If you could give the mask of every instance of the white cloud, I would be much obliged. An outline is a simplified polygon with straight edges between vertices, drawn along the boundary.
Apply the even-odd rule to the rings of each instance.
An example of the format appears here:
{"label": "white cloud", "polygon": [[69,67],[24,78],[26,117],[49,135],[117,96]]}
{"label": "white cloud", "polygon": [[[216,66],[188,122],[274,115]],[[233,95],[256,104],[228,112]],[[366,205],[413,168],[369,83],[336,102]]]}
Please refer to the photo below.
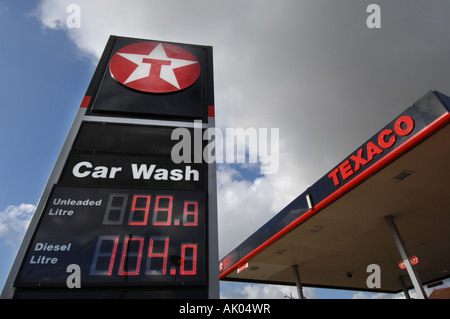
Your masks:
{"label": "white cloud", "polygon": [[[351,299],[405,299],[405,295],[402,293],[395,294],[381,293],[358,292],[357,292],[351,296]],[[414,295],[415,294],[411,294],[411,292],[410,292],[412,299]]]}
{"label": "white cloud", "polygon": [[370,296],[367,294],[363,292],[358,292],[354,294],[351,299],[370,299]]}
{"label": "white cloud", "polygon": [[264,178],[258,178],[252,182],[247,180],[239,179],[239,172],[230,166],[226,165],[218,165],[218,171],[217,175],[218,185],[219,239],[220,257],[222,257],[232,249],[238,245],[247,237],[261,226],[261,222],[276,213],[270,209],[271,203],[271,187]]}
{"label": "white cloud", "polygon": [[66,9],[70,2],[71,1],[62,1],[42,0],[41,2],[34,12],[30,13],[41,20],[42,24],[46,27],[52,29],[62,29],[66,27]]}
{"label": "white cloud", "polygon": [[351,296],[351,299],[405,299],[404,294],[402,293],[396,294],[376,293],[361,292],[357,292]]}
{"label": "white cloud", "polygon": [[[250,284],[243,283],[221,282],[221,299],[284,299],[291,298],[298,299],[298,295],[297,288],[292,286],[274,285]],[[303,288],[303,293],[306,299],[317,299],[318,297],[314,288]]]}
{"label": "white cloud", "polygon": [[222,164],[218,166],[217,178],[218,188],[219,236],[220,258],[229,252],[264,224],[298,195],[303,186],[294,178],[289,173],[285,166],[281,170],[278,174],[259,176],[252,180],[242,178],[238,164]]}
{"label": "white cloud", "polygon": [[31,204],[21,204],[16,206],[11,205],[1,212],[0,213],[0,242],[7,245],[11,246],[15,246],[19,244],[28,226],[35,208],[35,206]]}

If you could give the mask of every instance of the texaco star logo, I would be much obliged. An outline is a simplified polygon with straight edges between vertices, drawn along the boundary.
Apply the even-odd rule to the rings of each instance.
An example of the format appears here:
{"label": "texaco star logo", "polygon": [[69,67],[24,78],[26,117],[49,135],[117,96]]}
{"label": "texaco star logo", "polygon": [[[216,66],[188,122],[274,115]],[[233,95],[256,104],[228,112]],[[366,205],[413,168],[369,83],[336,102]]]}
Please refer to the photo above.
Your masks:
{"label": "texaco star logo", "polygon": [[196,58],[189,52],[182,48],[172,44],[146,41],[132,44],[124,47],[115,53],[110,62],[110,72],[112,77],[124,85],[133,89],[145,92],[154,93],[165,93],[178,91],[191,86],[198,78],[200,74],[200,65]]}

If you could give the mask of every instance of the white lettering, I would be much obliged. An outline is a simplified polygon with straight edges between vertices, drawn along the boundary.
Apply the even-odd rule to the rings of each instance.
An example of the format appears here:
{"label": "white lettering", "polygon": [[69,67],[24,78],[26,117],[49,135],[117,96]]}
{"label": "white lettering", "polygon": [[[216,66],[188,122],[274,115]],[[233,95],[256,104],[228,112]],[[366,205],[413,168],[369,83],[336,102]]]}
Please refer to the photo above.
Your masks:
{"label": "white lettering", "polygon": [[30,264],[55,264],[58,262],[58,258],[54,257],[48,257],[40,255],[37,257],[34,255],[32,255],[30,259],[29,265]]}
{"label": "white lettering", "polygon": [[36,243],[34,251],[70,251],[71,247],[71,243],[66,244],[62,245],[53,245],[46,243]]}
{"label": "white lettering", "polygon": [[381,269],[379,265],[375,264],[371,264],[367,266],[366,272],[371,272],[373,273],[367,277],[366,283],[367,287],[371,289],[376,288],[381,288]]}
{"label": "white lettering", "polygon": [[180,169],[172,169],[170,175],[170,179],[174,181],[179,181],[183,179],[183,171]]}
{"label": "white lettering", "polygon": [[379,5],[375,4],[371,4],[367,7],[366,11],[367,13],[371,12],[371,13],[367,18],[366,23],[368,28],[372,29],[377,28],[381,28],[381,10]]}
{"label": "white lettering", "polygon": [[176,144],[172,147],[171,154],[172,161],[176,164],[185,163],[191,163],[191,134],[187,128],[177,128],[172,131],[171,140],[179,140],[180,137],[182,137],[181,141]]}
{"label": "white lettering", "polygon": [[206,314],[206,315],[208,318],[211,314],[214,306],[203,306],[199,305],[195,306],[193,305],[189,305],[189,303],[187,303],[186,306],[180,306],[180,308],[179,313],[184,314]]}
{"label": "white lettering", "polygon": [[65,210],[58,208],[54,211],[53,212],[53,208],[50,208],[48,215],[53,216],[71,216],[75,213],[74,212],[73,210]]}
{"label": "white lettering", "polygon": [[82,167],[91,168],[92,168],[92,164],[90,162],[84,161],[75,165],[72,171],[72,172],[75,177],[82,178],[87,177],[90,173],[90,171],[79,172]]}
{"label": "white lettering", "polygon": [[[262,164],[260,169],[262,174],[273,174],[278,172],[279,166],[279,128],[271,128],[270,139],[271,140],[268,144],[267,128],[259,128],[259,158]],[[270,144],[270,156],[267,147]]]}
{"label": "white lettering", "polygon": [[[270,142],[268,139],[268,128],[262,128],[258,129],[252,128],[226,128],[226,139],[224,144],[222,132],[217,128],[208,128],[204,131],[203,136],[196,131],[200,131],[195,128],[199,125],[200,121],[194,121],[194,163],[200,163],[199,157],[203,157],[203,161],[209,164],[215,163],[224,163],[224,154],[226,163],[245,163],[248,156],[248,163],[258,163],[258,158],[262,164],[260,169],[262,174],[273,174],[277,172],[279,168],[279,128],[271,128],[270,133]],[[177,128],[172,131],[171,140],[181,139],[178,143],[173,146],[171,152],[172,161],[177,164],[182,163],[191,163],[192,157],[192,138],[189,130],[185,128]],[[210,141],[202,150],[198,145],[202,145],[202,140]]]}
{"label": "white lettering", "polygon": [[71,289],[74,288],[81,288],[81,270],[79,265],[75,264],[71,264],[67,266],[66,271],[67,273],[71,273],[68,277],[66,281],[67,287]]}
{"label": "white lettering", "polygon": [[157,180],[168,180],[168,173],[167,169],[160,169],[162,168],[155,170],[155,174],[154,179]]}
{"label": "white lettering", "polygon": [[188,181],[190,181],[192,176],[194,181],[198,181],[199,179],[199,172],[197,170],[193,169],[191,171],[191,166],[186,166],[185,176],[185,180]]}
{"label": "white lettering", "polygon": [[[257,132],[255,128],[248,128],[245,130],[242,128],[226,128],[226,163],[234,163],[235,155],[234,151],[236,145],[236,163],[245,163],[246,151],[246,145],[248,145],[249,163],[257,163],[257,145],[258,147],[257,138]],[[248,139],[248,144],[246,144],[246,139]]]}
{"label": "white lettering", "polygon": [[81,28],[81,9],[79,5],[75,4],[69,4],[66,9],[67,14],[68,13],[72,13],[67,17],[66,22],[66,24],[69,29],[76,28]]}
{"label": "white lettering", "polygon": [[91,175],[92,178],[107,178],[111,179],[115,178],[117,172],[121,171],[123,167],[112,167],[110,172],[108,176],[109,168],[105,166],[98,166],[94,168],[93,173],[90,169],[94,167],[89,161],[83,161],[78,163],[73,167],[72,172],[75,177],[79,178],[83,178]]}
{"label": "white lettering", "polygon": [[152,164],[149,166],[146,164],[140,164],[139,166],[136,164],[131,164],[133,177],[135,179],[145,179],[147,180],[153,177],[154,180],[168,180],[179,181],[183,179],[183,172],[184,174],[184,180],[189,181],[199,181],[199,170],[193,169],[189,165],[185,167],[185,172],[181,169],[176,169],[168,170],[164,168],[156,168],[156,164]]}
{"label": "white lettering", "polygon": [[156,166],[157,165],[152,164],[148,169],[146,164],[141,164],[138,169],[137,166],[137,164],[131,164],[132,168],[132,172],[134,180],[135,179],[140,179],[142,175],[144,179],[150,179]]}

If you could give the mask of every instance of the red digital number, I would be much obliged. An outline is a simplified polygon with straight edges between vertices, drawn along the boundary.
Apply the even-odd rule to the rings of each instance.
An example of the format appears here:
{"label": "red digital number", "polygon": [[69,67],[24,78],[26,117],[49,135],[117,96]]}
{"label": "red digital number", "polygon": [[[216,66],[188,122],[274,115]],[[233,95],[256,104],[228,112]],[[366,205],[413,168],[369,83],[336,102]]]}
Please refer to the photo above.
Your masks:
{"label": "red digital number", "polygon": [[[139,275],[141,262],[142,253],[144,241],[144,237],[138,237],[134,238],[126,237],[125,240],[121,259],[119,271],[119,275]],[[127,269],[130,257],[132,258],[136,258],[136,263],[135,270],[133,271],[124,270],[125,266],[125,263],[127,263]],[[130,241],[139,241],[139,247],[137,251],[133,252],[129,252],[128,246]]]}
{"label": "red digital number", "polygon": [[[185,243],[187,244],[182,244],[181,251],[181,261],[180,274],[183,275],[195,275],[196,273],[197,259],[197,244],[191,244]],[[186,270],[186,264],[191,264],[191,270]],[[191,255],[187,256],[186,250],[191,251]],[[187,263],[187,261],[191,262]]]}
{"label": "red digital number", "polygon": [[[165,196],[157,195],[156,199],[153,218],[152,223],[152,225],[157,226],[170,226],[171,224],[172,211],[173,201],[173,196]],[[168,203],[166,207],[161,207],[161,202],[166,201],[167,199]]]}
{"label": "red digital number", "polygon": [[[160,274],[165,275],[167,270],[167,266],[169,247],[169,237],[158,236],[154,236],[150,238],[150,244],[148,256],[148,263],[146,272],[147,274],[151,274],[156,270],[151,268],[152,266],[152,258],[163,258],[162,263]],[[154,248],[155,242],[159,242],[163,241],[164,243],[164,248],[162,252],[154,252]]]}
{"label": "red digital number", "polygon": [[110,262],[108,269],[108,276],[111,276],[114,264],[116,254],[117,250],[117,248],[119,239],[118,237],[114,239],[114,243],[113,250]]}
{"label": "red digital number", "polygon": [[[97,243],[92,262],[90,271],[89,275],[104,275],[111,276],[113,269],[118,245],[119,241],[119,236],[107,236],[103,235],[98,237]],[[106,263],[101,261],[109,259],[108,266],[106,269]],[[103,267],[103,269],[97,269],[99,265],[100,263],[100,267]]]}
{"label": "red digital number", "polygon": [[[131,209],[131,213],[129,219],[129,225],[145,225],[147,224],[149,209],[150,208],[151,196],[138,195],[134,195],[136,196],[133,196],[133,200]],[[134,221],[136,211],[137,212],[141,212],[139,211],[143,212],[144,216],[143,215],[142,221]],[[136,206],[138,199],[145,199],[145,207],[136,207]]]}
{"label": "red digital number", "polygon": [[[183,220],[183,225],[186,226],[197,226],[198,224],[198,202],[189,201],[185,201],[184,203]],[[188,221],[188,217],[193,217],[193,221]],[[189,211],[189,207],[191,207],[191,211]],[[192,209],[193,206],[193,211]]]}

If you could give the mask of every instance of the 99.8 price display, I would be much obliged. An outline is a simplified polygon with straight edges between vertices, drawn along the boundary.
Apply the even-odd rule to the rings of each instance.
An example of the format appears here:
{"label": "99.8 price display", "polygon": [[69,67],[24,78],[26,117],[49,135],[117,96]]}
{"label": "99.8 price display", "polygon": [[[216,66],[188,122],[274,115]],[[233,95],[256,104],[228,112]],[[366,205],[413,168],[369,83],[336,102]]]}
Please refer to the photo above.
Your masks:
{"label": "99.8 price display", "polygon": [[20,274],[16,282],[17,287],[48,287],[65,285],[67,276],[66,267],[71,264],[79,264],[81,271],[81,282],[83,287],[118,286],[204,285],[206,281],[205,250],[206,195],[200,191],[181,191],[68,187],[59,186],[54,189],[23,263]]}

